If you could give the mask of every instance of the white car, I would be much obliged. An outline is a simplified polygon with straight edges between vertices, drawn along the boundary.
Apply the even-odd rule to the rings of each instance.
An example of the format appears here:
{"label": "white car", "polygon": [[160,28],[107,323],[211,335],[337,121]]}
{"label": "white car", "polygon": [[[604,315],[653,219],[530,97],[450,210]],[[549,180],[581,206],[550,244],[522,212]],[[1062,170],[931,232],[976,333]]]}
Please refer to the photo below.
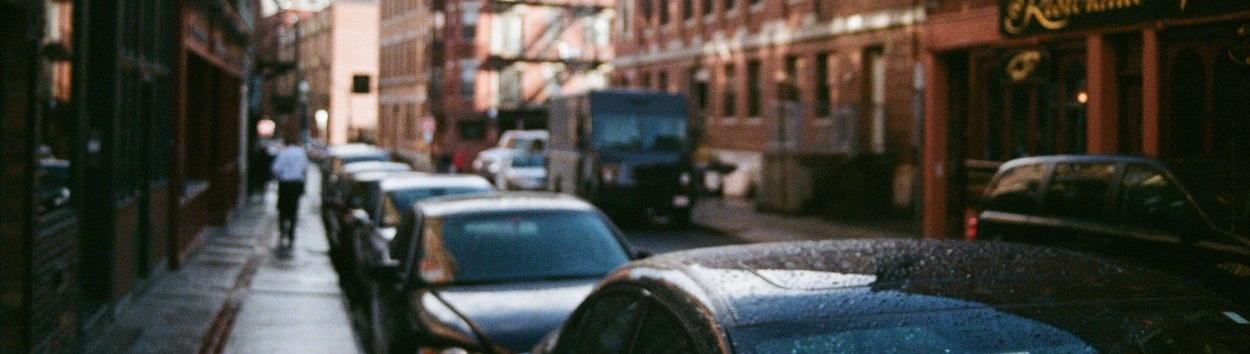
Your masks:
{"label": "white car", "polygon": [[480,152],[471,165],[473,171],[490,179],[494,179],[504,167],[510,157],[518,152],[542,151],[548,138],[548,132],[544,130],[510,130],[503,133],[500,138],[497,146]]}
{"label": "white car", "polygon": [[516,153],[505,159],[504,165],[494,177],[496,187],[500,190],[541,190],[546,188],[547,167],[545,154],[537,153]]}

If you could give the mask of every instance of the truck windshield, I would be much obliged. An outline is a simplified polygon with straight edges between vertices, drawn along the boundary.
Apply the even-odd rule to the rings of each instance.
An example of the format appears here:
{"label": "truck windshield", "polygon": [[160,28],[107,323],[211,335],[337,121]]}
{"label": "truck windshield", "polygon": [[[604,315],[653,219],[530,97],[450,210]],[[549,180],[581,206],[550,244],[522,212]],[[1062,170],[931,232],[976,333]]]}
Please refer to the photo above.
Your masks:
{"label": "truck windshield", "polygon": [[635,151],[676,151],[684,149],[687,145],[686,138],[687,134],[686,117],[680,116],[641,115],[636,114],[602,113],[593,123],[595,145],[602,149],[615,149]]}

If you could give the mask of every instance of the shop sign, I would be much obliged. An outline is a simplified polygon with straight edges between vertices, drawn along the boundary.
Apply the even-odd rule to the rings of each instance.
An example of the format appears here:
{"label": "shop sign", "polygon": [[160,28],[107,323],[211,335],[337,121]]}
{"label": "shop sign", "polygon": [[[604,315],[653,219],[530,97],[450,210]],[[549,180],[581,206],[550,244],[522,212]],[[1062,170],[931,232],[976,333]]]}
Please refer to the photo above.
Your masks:
{"label": "shop sign", "polygon": [[1021,84],[1034,83],[1043,80],[1050,64],[1050,55],[1046,51],[1040,50],[1025,50],[1011,54],[1003,64],[1002,71],[1002,77],[1005,84]]}
{"label": "shop sign", "polygon": [[1226,13],[1250,9],[1250,1],[1240,0],[999,0],[1000,32],[1006,36],[1016,36],[1079,29],[1131,24],[1149,20],[1188,17]]}

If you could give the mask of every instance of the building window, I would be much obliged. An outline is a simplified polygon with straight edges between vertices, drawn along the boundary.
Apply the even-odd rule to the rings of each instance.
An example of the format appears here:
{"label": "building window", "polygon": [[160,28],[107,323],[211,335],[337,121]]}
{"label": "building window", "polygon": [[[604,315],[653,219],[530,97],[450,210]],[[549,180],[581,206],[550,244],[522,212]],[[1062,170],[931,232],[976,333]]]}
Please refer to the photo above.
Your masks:
{"label": "building window", "polygon": [[477,20],[479,16],[480,3],[472,3],[466,2],[461,4],[461,18],[462,42],[473,42],[475,38],[476,34]]}
{"label": "building window", "polygon": [[736,5],[736,0],[724,0],[723,4],[723,8],[726,12],[734,10]]}
{"label": "building window", "polygon": [[682,17],[687,20],[693,18],[694,14],[694,0],[683,0]]}
{"label": "building window", "polygon": [[[563,64],[553,63],[548,63],[543,66],[547,95],[549,96],[556,96],[560,94],[562,90],[562,83],[559,76],[559,74],[564,71]],[[594,72],[587,74],[591,76]],[[587,80],[590,80],[589,76]]]}
{"label": "building window", "polygon": [[761,64],[760,60],[753,60],[748,63],[748,87],[748,117],[759,117],[761,114],[763,97],[761,93],[760,88],[763,83]]}
{"label": "building window", "polygon": [[761,5],[763,2],[763,0],[747,0],[749,1],[751,6]]}
{"label": "building window", "polygon": [[500,73],[499,88],[500,104],[505,105],[518,105],[521,101],[521,73],[515,64],[504,69]]}
{"label": "building window", "polygon": [[669,20],[669,12],[670,8],[669,6],[669,2],[665,0],[661,0],[659,1],[655,1],[658,5],[657,11],[659,19],[660,24],[664,25],[668,24]]}
{"label": "building window", "polygon": [[417,108],[415,103],[409,103],[406,106],[407,113],[401,116],[397,116],[397,119],[402,120],[404,128],[404,134],[405,138],[411,141],[416,139],[418,130],[417,123]]}
{"label": "building window", "polygon": [[472,99],[475,93],[478,64],[476,59],[462,59],[459,64],[460,64],[461,75],[460,80],[460,89],[462,97],[466,99]]}
{"label": "building window", "polygon": [[524,35],[523,34],[523,20],[519,13],[504,13],[497,16],[497,25],[493,26],[492,45],[492,49],[497,53],[508,56],[517,56],[521,53]]}
{"label": "building window", "polygon": [[668,79],[667,72],[661,71],[657,73],[658,90],[665,91],[669,91],[669,84]]}
{"label": "building window", "polygon": [[816,83],[816,118],[830,118],[832,115],[832,83],[834,80],[830,75],[830,54],[822,54],[817,56],[815,65],[816,73],[815,77]]}
{"label": "building window", "polygon": [[725,66],[724,73],[724,82],[722,88],[723,99],[722,100],[722,115],[726,117],[732,117],[736,116],[736,93],[737,87],[736,70],[733,64],[729,64]]}
{"label": "building window", "polygon": [[479,119],[473,119],[469,120],[462,120],[458,122],[458,129],[460,140],[465,141],[477,141],[484,140],[486,135],[486,124],[485,120]]}
{"label": "building window", "polygon": [[443,89],[442,85],[443,81],[443,67],[432,67],[430,70],[429,85],[427,88],[427,96],[430,101],[439,101],[443,96]]}

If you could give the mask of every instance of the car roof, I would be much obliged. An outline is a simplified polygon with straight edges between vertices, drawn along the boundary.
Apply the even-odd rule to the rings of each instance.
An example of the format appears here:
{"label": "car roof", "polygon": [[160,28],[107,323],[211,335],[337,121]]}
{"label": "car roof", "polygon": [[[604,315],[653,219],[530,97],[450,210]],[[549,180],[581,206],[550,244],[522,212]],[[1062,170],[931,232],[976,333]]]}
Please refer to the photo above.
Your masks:
{"label": "car roof", "polygon": [[426,172],[410,171],[366,171],[364,172],[360,172],[349,174],[349,178],[356,182],[377,182],[390,177],[398,178],[402,176],[425,176],[430,174]]}
{"label": "car roof", "polygon": [[386,154],[386,151],[376,146],[367,144],[353,143],[355,144],[349,144],[333,146],[327,149],[327,155],[334,156],[363,155],[376,154]]}
{"label": "car roof", "polygon": [[545,138],[549,135],[548,131],[544,130],[508,130],[503,133],[504,136],[510,136],[516,138]]}
{"label": "car roof", "polygon": [[405,163],[388,161],[361,161],[357,162],[353,162],[343,165],[342,170],[345,173],[356,173],[368,171],[408,171],[412,170],[411,166]]}
{"label": "car roof", "polygon": [[386,176],[380,180],[380,185],[382,190],[386,191],[415,188],[463,187],[483,187],[493,189],[493,185],[483,177],[475,175],[461,174],[397,174]]}
{"label": "car roof", "polygon": [[499,192],[494,194],[484,195],[470,195],[450,196],[423,200],[417,203],[416,209],[421,211],[425,216],[440,217],[455,214],[498,212],[529,210],[556,210],[589,211],[597,210],[594,206],[587,202],[571,195],[545,192]]}
{"label": "car roof", "polygon": [[663,254],[629,264],[609,275],[600,287],[621,283],[643,284],[648,290],[693,301],[709,311],[722,326],[731,327],[819,318],[880,315],[974,307],[994,307],[1086,302],[1140,297],[1177,298],[1215,298],[1210,292],[1187,286],[1178,279],[1163,274],[1060,249],[998,242],[974,242],[903,239],[877,239],[869,240],[833,240],[725,246]]}
{"label": "car roof", "polygon": [[1019,158],[1005,162],[999,169],[1004,170],[1016,167],[1021,165],[1059,163],[1138,163],[1152,165],[1157,167],[1167,169],[1166,165],[1161,162],[1142,156],[1106,154],[1088,154],[1084,155],[1057,155],[1039,156]]}

